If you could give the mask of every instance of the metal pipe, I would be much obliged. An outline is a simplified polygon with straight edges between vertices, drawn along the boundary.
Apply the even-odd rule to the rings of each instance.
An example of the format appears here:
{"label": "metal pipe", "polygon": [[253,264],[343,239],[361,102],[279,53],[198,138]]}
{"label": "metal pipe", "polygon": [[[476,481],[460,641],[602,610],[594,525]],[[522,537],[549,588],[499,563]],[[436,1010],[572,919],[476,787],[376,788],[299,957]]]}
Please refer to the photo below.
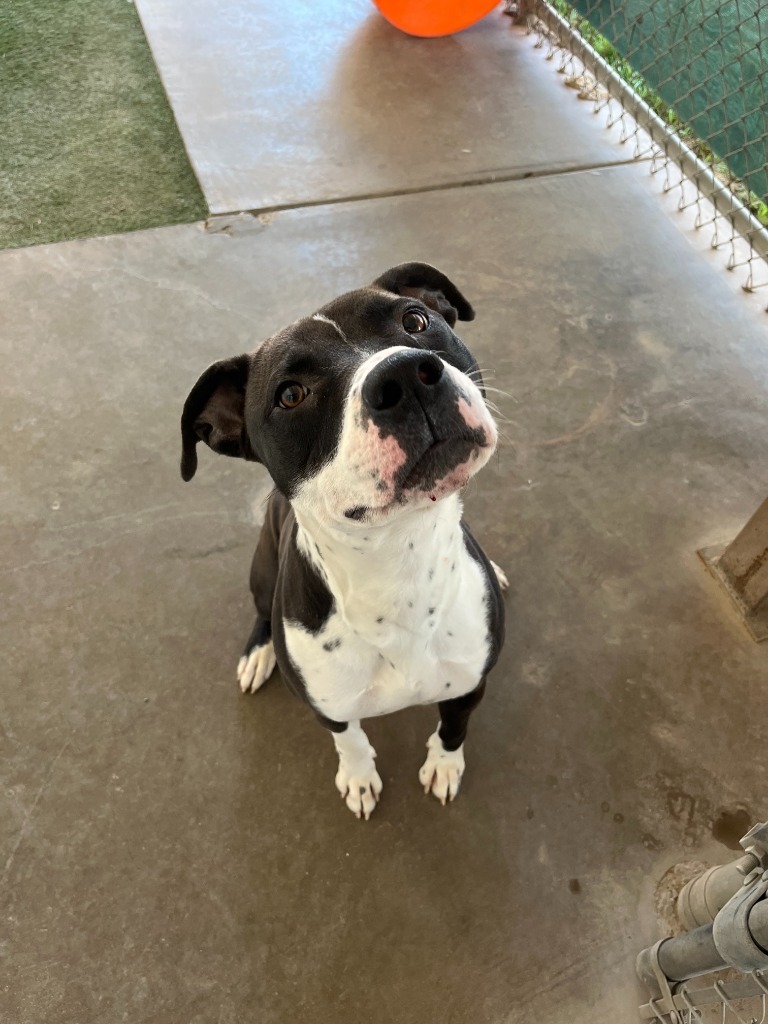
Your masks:
{"label": "metal pipe", "polygon": [[612,97],[617,100],[680,167],[685,174],[695,182],[700,191],[712,201],[717,210],[731,222],[736,230],[745,237],[754,250],[764,259],[768,260],[768,231],[739,199],[715,176],[711,170],[661,119],[584,39],[572,26],[543,0],[536,5],[536,16],[553,32],[564,32],[568,38],[568,47],[589,67],[598,68],[605,78],[601,83]]}
{"label": "metal pipe", "polygon": [[[714,943],[712,922],[689,932],[666,940],[658,947],[657,958],[659,967],[669,983],[683,982],[700,975],[718,970],[726,966]],[[755,942],[768,954],[768,900],[763,900],[753,906],[748,919],[748,928]],[[639,954],[636,966],[638,976],[651,992],[661,995],[652,952],[654,947],[650,947]]]}
{"label": "metal pipe", "polygon": [[753,854],[747,854],[737,860],[725,865],[712,867],[687,883],[680,892],[677,902],[677,916],[683,926],[689,931],[714,920],[715,916],[744,883],[745,876],[757,866],[759,862]]}

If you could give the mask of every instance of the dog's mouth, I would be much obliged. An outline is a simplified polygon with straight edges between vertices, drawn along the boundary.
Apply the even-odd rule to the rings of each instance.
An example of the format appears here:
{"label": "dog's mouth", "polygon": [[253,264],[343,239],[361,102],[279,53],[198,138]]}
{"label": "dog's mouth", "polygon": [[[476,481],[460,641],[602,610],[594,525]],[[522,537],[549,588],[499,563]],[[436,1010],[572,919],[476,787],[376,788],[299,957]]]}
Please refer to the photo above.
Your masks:
{"label": "dog's mouth", "polygon": [[437,481],[446,475],[457,466],[469,459],[473,450],[480,446],[477,440],[466,438],[458,438],[447,440],[439,440],[434,442],[406,468],[406,474],[400,482],[398,489],[402,492],[414,490],[429,491]]}
{"label": "dog's mouth", "polygon": [[409,459],[402,468],[394,487],[394,493],[390,500],[380,505],[358,505],[344,511],[344,517],[356,521],[368,520],[372,514],[383,515],[395,508],[404,506],[415,492],[428,496],[434,501],[458,489],[463,484],[459,478],[454,485],[448,483],[451,476],[458,468],[471,463],[473,456],[477,458],[480,450],[489,446],[487,436],[483,430],[473,430],[466,435],[445,439],[435,440],[414,458]]}

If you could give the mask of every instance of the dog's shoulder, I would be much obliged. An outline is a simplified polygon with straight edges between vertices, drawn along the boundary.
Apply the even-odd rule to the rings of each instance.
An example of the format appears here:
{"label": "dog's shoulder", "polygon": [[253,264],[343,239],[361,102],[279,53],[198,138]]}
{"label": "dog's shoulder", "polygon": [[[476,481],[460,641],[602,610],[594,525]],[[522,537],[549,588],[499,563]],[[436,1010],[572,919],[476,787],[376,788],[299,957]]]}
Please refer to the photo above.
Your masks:
{"label": "dog's shoulder", "polygon": [[334,601],[322,569],[312,561],[298,543],[298,527],[292,512],[286,519],[281,537],[279,574],[275,597],[274,618],[295,622],[314,635],[322,631],[333,611]]}
{"label": "dog's shoulder", "polygon": [[462,519],[461,524],[465,548],[470,556],[480,567],[484,575],[486,590],[486,602],[489,645],[488,659],[484,671],[484,675],[488,673],[496,663],[504,643],[505,635],[505,609],[502,592],[496,572],[487,555],[472,533],[467,523]]}
{"label": "dog's shoulder", "polygon": [[286,644],[286,628],[297,627],[307,636],[318,637],[324,632],[334,613],[334,600],[323,574],[322,568],[318,568],[298,544],[298,528],[293,511],[284,498],[286,512],[281,524],[278,557],[278,570],[272,608],[272,633],[275,650],[283,677],[290,690],[303,700],[309,700],[305,679],[289,656]]}

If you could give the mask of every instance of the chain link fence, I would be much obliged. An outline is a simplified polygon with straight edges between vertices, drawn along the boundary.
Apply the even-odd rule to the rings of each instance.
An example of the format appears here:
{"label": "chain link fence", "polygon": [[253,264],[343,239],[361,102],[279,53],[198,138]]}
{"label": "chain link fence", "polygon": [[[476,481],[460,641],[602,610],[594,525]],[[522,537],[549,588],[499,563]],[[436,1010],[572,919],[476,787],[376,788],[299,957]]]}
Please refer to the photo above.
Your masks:
{"label": "chain link fence", "polygon": [[663,172],[666,190],[680,189],[679,208],[696,207],[697,227],[711,227],[714,248],[727,247],[729,269],[745,268],[744,287],[749,290],[767,285],[768,237],[768,3],[758,0],[625,0],[522,0],[529,27],[537,33],[539,45],[545,45],[582,98],[592,100],[596,112],[607,111],[609,125],[621,121],[622,141],[635,140],[635,157],[650,159],[653,172]]}
{"label": "chain link fence", "polygon": [[768,984],[762,972],[756,970],[751,978],[741,980],[735,972],[720,972],[706,981],[702,979],[677,987],[673,1000],[674,1010],[670,1011],[666,1001],[652,1001],[639,1008],[639,1021],[667,1024],[768,1024]]}

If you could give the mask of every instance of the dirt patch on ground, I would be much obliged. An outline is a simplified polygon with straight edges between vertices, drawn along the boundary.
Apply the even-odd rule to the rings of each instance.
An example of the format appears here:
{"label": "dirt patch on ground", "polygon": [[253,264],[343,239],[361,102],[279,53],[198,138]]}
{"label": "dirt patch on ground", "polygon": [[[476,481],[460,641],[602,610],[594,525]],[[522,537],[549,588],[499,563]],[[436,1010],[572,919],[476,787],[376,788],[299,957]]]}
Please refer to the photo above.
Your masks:
{"label": "dirt patch on ground", "polygon": [[686,930],[680,923],[677,917],[676,908],[677,898],[680,892],[687,883],[705,870],[708,865],[698,861],[687,861],[674,865],[668,869],[658,883],[655,890],[654,899],[656,912],[664,927],[669,935],[680,935]]}

